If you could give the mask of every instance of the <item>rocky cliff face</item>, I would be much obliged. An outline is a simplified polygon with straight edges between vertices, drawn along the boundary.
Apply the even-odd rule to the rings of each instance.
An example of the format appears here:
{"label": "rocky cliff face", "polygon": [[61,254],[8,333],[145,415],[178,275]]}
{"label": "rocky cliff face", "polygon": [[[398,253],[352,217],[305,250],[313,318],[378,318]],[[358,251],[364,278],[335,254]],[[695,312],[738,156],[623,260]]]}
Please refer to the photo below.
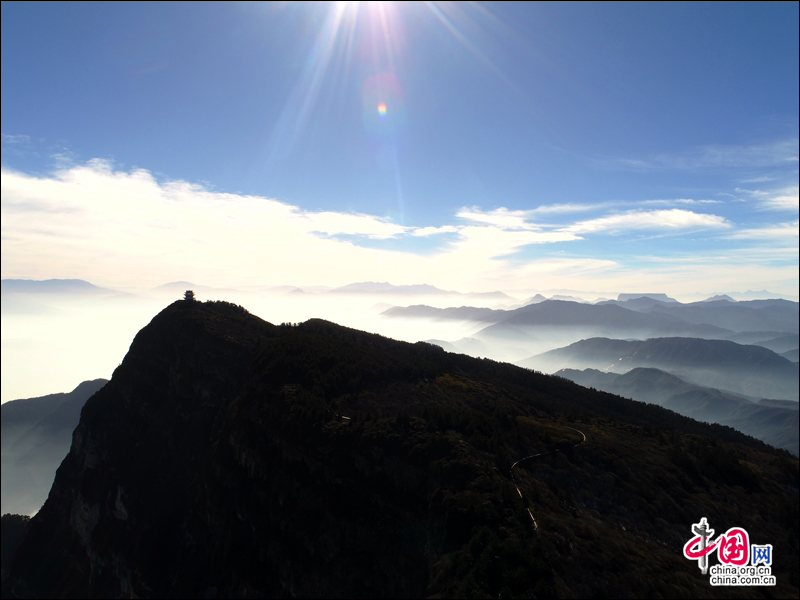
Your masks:
{"label": "rocky cliff face", "polygon": [[[511,366],[449,354],[429,344],[407,344],[314,320],[296,327],[271,325],[227,303],[175,302],[139,333],[111,381],[86,404],[68,456],[60,467],[48,501],[31,523],[3,589],[6,597],[361,597],[484,596],[752,597],[761,590],[715,590],[679,552],[701,515],[718,527],[749,527],[756,542],[774,544],[780,594],[797,594],[797,460],[728,429],[700,424],[655,407],[645,406]],[[534,451],[561,446],[562,450],[517,473],[528,501],[519,498],[507,472],[512,462]],[[586,431],[587,445],[573,447],[576,434],[567,425]],[[526,508],[533,506],[540,529],[534,533]]]}

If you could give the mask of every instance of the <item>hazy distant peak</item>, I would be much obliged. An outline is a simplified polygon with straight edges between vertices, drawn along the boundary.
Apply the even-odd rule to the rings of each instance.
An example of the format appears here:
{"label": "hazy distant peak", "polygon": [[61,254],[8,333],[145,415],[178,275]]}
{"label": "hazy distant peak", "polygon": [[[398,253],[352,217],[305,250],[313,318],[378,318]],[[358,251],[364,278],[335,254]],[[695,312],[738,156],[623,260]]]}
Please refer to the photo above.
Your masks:
{"label": "hazy distant peak", "polygon": [[663,302],[678,303],[678,301],[664,293],[619,293],[617,300],[620,302],[642,298],[647,298]]}
{"label": "hazy distant peak", "polygon": [[114,293],[114,291],[109,289],[99,287],[87,281],[79,279],[51,279],[43,280],[21,279],[3,279],[0,285],[3,293]]}
{"label": "hazy distant peak", "polygon": [[732,302],[736,302],[736,300],[726,294],[718,294],[701,301],[702,302],[714,302],[721,301]]}
{"label": "hazy distant peak", "polygon": [[547,298],[541,294],[537,293],[526,301],[525,304],[534,304],[542,302],[546,300],[547,300]]}

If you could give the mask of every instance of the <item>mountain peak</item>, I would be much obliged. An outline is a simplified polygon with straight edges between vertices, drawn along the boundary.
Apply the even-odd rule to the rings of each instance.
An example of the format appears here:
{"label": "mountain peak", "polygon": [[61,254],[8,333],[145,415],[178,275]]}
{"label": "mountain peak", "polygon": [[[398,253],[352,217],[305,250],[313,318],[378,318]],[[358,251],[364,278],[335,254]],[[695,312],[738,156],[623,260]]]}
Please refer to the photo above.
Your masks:
{"label": "mountain peak", "polygon": [[701,302],[717,302],[721,301],[728,302],[735,302],[737,301],[727,294],[717,294],[706,299]]}

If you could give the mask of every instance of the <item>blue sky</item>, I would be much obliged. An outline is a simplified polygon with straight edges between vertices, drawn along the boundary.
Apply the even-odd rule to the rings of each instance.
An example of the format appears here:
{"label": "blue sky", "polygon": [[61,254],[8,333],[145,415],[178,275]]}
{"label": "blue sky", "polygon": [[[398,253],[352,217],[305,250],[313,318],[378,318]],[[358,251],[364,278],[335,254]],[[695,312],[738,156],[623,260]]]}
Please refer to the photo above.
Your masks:
{"label": "blue sky", "polygon": [[[286,270],[272,270],[270,283],[337,284],[366,279],[432,283],[464,289],[522,289],[608,285],[617,289],[639,284],[684,294],[766,287],[796,298],[798,273],[798,3],[353,3],[2,3],[3,277],[74,277],[131,285],[195,277],[235,284],[249,275],[226,271],[223,261],[248,262],[229,248],[238,239],[272,257],[280,246],[245,237],[229,223],[269,219],[264,228],[293,258]],[[167,261],[131,248],[143,241],[169,256],[175,239],[203,241],[220,265],[204,271],[183,255]],[[111,264],[86,267],[114,239],[113,256],[132,278],[127,282]],[[135,195],[108,214],[102,200],[110,193],[125,199],[133,188],[151,196],[139,206]],[[175,211],[176,193],[187,202],[164,226],[157,215]],[[86,234],[83,248],[68,236],[78,228]],[[282,214],[293,226],[276,226]]]}

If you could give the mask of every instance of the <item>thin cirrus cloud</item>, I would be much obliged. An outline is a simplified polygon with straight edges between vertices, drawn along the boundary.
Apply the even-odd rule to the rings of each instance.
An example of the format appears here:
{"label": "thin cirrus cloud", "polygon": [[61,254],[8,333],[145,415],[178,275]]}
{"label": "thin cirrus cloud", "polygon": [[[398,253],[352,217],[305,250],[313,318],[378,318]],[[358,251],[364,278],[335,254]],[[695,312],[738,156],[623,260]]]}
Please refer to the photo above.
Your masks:
{"label": "thin cirrus cloud", "polygon": [[739,145],[710,145],[692,148],[680,153],[663,153],[644,158],[617,158],[600,162],[611,166],[633,170],[688,170],[726,168],[751,168],[796,166],[798,162],[798,138],[792,138],[757,144]]}
{"label": "thin cirrus cloud", "polygon": [[731,233],[726,236],[731,239],[750,240],[770,240],[792,244],[795,250],[797,249],[797,243],[800,236],[800,229],[798,220],[793,222],[780,223],[759,227],[745,228]]}
{"label": "thin cirrus cloud", "polygon": [[791,211],[798,212],[800,209],[800,200],[797,189],[796,187],[793,191],[779,194],[765,198],[762,203],[763,207],[768,210],[785,211]]}
{"label": "thin cirrus cloud", "polygon": [[737,192],[746,194],[755,199],[758,208],[767,211],[796,212],[800,211],[800,189],[796,186],[788,186],[782,188],[770,190],[757,190],[737,188]]}

